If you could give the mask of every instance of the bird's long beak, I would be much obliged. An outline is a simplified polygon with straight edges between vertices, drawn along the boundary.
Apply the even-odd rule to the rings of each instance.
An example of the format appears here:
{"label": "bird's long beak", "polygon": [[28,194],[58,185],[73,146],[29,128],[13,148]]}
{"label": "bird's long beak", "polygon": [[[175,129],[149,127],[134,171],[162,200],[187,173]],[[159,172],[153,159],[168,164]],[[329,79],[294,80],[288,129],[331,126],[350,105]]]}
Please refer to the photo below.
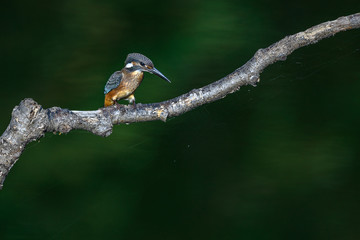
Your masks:
{"label": "bird's long beak", "polygon": [[155,68],[153,68],[148,71],[153,74],[154,74],[167,81],[170,83],[172,82],[159,71]]}

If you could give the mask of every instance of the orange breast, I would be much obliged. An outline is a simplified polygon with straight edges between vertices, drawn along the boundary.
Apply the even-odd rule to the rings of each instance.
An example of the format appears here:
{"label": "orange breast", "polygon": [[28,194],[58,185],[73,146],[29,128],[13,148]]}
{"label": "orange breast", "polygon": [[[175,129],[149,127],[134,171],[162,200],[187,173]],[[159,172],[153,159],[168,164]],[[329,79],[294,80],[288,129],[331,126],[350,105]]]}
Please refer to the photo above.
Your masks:
{"label": "orange breast", "polygon": [[136,71],[131,73],[129,72],[123,72],[123,78],[120,83],[118,87],[110,91],[110,92],[106,94],[108,98],[109,98],[115,101],[118,100],[126,98],[130,95],[133,94],[142,81],[144,76],[143,72],[140,71]]}

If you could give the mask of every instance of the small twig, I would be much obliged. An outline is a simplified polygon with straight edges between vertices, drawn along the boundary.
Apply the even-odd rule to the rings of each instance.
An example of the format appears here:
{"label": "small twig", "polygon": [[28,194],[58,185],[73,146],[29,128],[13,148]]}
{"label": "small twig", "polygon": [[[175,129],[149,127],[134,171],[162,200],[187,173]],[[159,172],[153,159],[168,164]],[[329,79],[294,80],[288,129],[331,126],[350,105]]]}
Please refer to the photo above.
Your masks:
{"label": "small twig", "polygon": [[55,132],[66,133],[74,129],[83,129],[91,132],[97,135],[106,137],[110,135],[112,131],[113,125],[124,123],[140,122],[158,120],[166,121],[167,118],[180,115],[204,104],[212,102],[222,98],[229,94],[239,90],[241,86],[250,85],[256,85],[260,80],[259,76],[264,69],[271,64],[278,61],[283,61],[295,50],[304,46],[315,43],[322,39],[332,36],[339,32],[357,28],[360,28],[360,13],[358,13],[320,24],[310,28],[303,32],[288,36],[265,49],[259,49],[251,59],[244,65],[225,77],[215,82],[201,88],[193,90],[178,97],[163,102],[150,104],[137,104],[135,108],[133,106],[117,105],[99,109],[95,111],[72,111],[55,107],[44,109],[32,99],[24,99],[13,109],[12,118],[9,125],[3,134],[0,139],[0,190],[9,171],[16,162],[27,144],[40,138],[47,132]]}

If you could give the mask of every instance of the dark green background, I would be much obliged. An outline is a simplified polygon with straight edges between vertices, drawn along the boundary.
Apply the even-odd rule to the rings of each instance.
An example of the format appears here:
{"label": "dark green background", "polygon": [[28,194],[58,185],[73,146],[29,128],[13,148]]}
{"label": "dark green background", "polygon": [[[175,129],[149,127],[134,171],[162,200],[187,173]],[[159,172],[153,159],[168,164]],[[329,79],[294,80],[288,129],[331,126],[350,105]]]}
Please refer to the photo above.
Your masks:
{"label": "dark green background", "polygon": [[[199,108],[166,122],[150,122],[115,126],[111,136],[104,138],[82,131],[74,131],[62,136],[47,133],[45,138],[29,145],[6,179],[4,188],[0,193],[0,239],[284,239],[360,239],[360,30],[352,30],[296,51],[284,62],[276,63],[265,70],[257,87],[245,87],[226,98]],[[324,1],[183,1],[14,1],[2,1],[0,13],[1,131],[8,125],[13,107],[26,97],[31,97],[45,108],[56,106],[77,110],[95,110],[103,105],[103,88],[108,78],[114,71],[122,68],[126,55],[131,52],[140,52],[152,59],[156,67],[171,80],[172,85],[148,73],[136,94],[137,102],[146,103],[163,101],[208,84],[228,74],[251,58],[257,49],[266,47],[285,36],[301,31],[316,24],[360,11],[359,0],[334,2]]]}

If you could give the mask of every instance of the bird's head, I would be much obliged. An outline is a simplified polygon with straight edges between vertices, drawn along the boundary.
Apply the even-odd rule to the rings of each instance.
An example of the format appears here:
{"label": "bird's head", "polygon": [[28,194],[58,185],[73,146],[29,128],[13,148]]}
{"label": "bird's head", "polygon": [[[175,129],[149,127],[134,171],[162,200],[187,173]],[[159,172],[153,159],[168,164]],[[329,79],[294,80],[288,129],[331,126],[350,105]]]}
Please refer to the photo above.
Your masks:
{"label": "bird's head", "polygon": [[132,72],[137,71],[148,72],[152,74],[154,74],[167,81],[169,82],[171,81],[167,78],[159,71],[155,68],[151,60],[145,56],[139,53],[129,53],[127,57],[125,63],[125,67],[128,71]]}

